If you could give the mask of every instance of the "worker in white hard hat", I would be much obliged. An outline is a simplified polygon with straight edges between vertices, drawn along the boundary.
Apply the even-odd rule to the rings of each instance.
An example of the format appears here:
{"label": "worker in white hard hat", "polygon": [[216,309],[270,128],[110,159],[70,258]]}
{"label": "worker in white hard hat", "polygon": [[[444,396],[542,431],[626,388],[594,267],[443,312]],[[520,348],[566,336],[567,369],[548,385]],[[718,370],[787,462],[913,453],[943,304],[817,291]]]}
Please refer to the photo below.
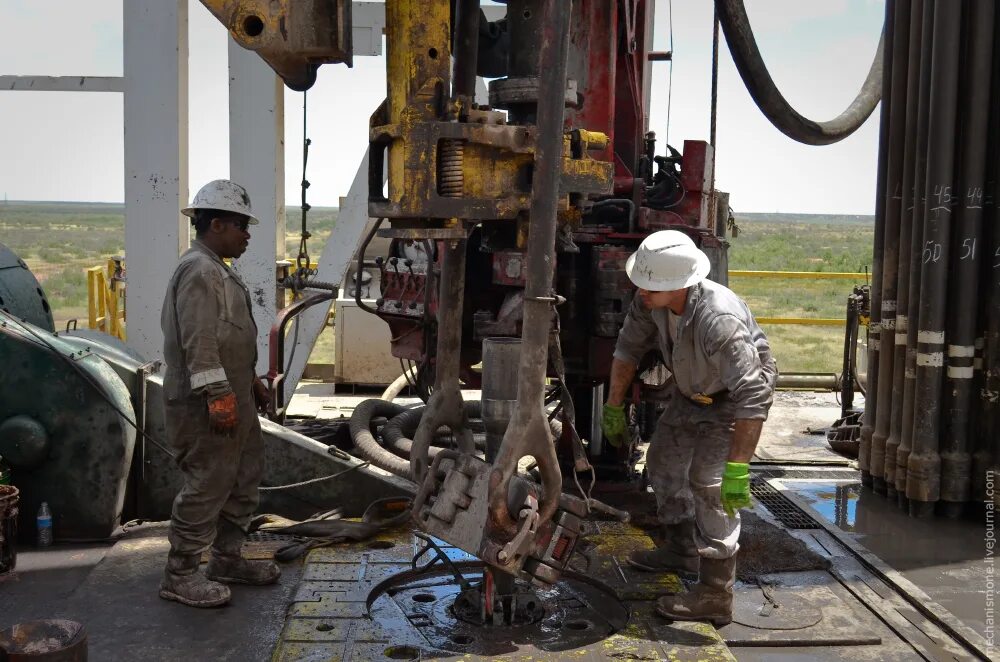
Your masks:
{"label": "worker in white hard hat", "polygon": [[658,349],[673,377],[668,403],[651,439],[646,456],[647,474],[656,496],[658,516],[664,528],[664,544],[657,549],[635,552],[627,560],[631,565],[645,571],[675,573],[699,580],[687,594],[661,596],[656,607],[659,614],[674,620],[708,620],[719,626],[730,622],[740,524],[739,509],[750,505],[749,466],[771,404],[777,369],[767,340],[744,301],[727,288],[706,279],[710,269],[708,257],[683,232],[668,230],[650,234],[626,263],[626,273],[638,289],[619,335],[612,364],[609,393],[601,426],[610,443],[619,446],[626,434],[625,400],[636,375],[638,363],[649,350]]}
{"label": "worker in white hard hat", "polygon": [[[242,256],[250,239],[249,226],[258,222],[252,213],[249,196],[243,187],[226,179],[207,183],[181,213],[191,218],[197,237],[182,256],[168,286],[161,314],[166,370],[164,381],[167,437],[183,475],[183,485],[173,504],[169,534],[170,549],[159,594],[162,598],[197,607],[215,607],[230,601],[230,591],[225,583],[266,584],[277,582],[280,572],[275,562],[244,560],[241,549],[251,517],[258,504],[258,489],[263,469],[263,441],[257,412],[266,412],[269,392],[255,373],[257,329],[253,318],[249,292],[241,279],[223,260]],[[211,548],[211,555],[204,573],[198,571],[202,553]]]}

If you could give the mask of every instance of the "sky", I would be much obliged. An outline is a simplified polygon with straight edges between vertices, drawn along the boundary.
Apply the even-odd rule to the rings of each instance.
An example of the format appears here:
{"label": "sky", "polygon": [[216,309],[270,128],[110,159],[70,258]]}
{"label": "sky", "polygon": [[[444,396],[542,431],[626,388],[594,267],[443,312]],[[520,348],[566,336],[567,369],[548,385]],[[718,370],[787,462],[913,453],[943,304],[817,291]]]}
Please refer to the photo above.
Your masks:
{"label": "sky", "polygon": [[[770,125],[750,99],[721,37],[719,77],[716,186],[731,193],[730,204],[736,212],[872,214],[874,206],[879,109],[856,133],[836,145],[817,147],[797,144]],[[59,200],[121,202],[123,198],[123,113],[120,93],[36,93],[0,91],[0,193],[12,200]],[[819,121],[835,117],[853,100],[870,67],[882,26],[885,0],[746,0],[747,11],[765,61],[781,92],[800,113]],[[122,0],[0,0],[0,75],[122,75]],[[384,59],[358,56],[353,67],[325,64],[309,97],[310,134],[309,199],[313,205],[335,206],[347,192],[367,143],[368,116],[385,96]],[[680,149],[685,139],[709,139],[712,3],[708,0],[656,0],[654,50],[674,50],[672,82],[668,63],[654,63],[650,129]],[[228,176],[227,33],[197,0],[189,0],[189,178],[192,195],[204,181]],[[286,194],[289,204],[298,204],[302,137],[302,94],[285,89]]]}

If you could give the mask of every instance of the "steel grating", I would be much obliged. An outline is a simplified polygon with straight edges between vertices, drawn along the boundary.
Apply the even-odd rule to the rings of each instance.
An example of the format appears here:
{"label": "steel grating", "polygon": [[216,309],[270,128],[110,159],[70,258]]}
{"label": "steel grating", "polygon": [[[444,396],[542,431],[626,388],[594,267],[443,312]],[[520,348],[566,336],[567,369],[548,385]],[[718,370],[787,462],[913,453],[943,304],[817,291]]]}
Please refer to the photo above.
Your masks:
{"label": "steel grating", "polygon": [[820,529],[820,525],[816,522],[779,491],[773,487],[763,478],[755,476],[751,482],[751,494],[777,519],[788,529]]}
{"label": "steel grating", "polygon": [[755,466],[753,470],[754,476],[766,479],[777,478],[820,480],[860,480],[860,472],[852,469],[832,469],[828,470],[818,469],[806,469],[791,467],[758,468]]}

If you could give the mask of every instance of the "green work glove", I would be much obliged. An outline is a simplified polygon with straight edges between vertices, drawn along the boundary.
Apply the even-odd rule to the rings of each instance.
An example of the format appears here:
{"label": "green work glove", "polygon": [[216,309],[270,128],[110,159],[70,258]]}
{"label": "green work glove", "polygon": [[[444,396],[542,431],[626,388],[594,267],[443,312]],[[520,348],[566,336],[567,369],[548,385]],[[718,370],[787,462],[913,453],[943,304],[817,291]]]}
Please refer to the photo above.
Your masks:
{"label": "green work glove", "polygon": [[750,494],[750,487],[749,464],[745,463],[727,462],[723,475],[721,489],[721,498],[724,509],[730,517],[734,516],[738,510],[751,505]]}
{"label": "green work glove", "polygon": [[625,416],[624,405],[613,405],[606,403],[603,408],[601,427],[603,433],[613,447],[619,447],[626,436],[626,420]]}

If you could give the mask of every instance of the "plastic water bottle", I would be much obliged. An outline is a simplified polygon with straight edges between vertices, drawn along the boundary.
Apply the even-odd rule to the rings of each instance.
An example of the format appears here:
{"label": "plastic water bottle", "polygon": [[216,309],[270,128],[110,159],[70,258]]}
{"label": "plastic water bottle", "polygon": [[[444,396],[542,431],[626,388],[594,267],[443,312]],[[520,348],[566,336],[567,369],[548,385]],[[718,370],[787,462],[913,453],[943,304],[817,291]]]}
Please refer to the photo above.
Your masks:
{"label": "plastic water bottle", "polygon": [[37,524],[37,543],[39,547],[46,547],[51,545],[53,541],[52,515],[47,502],[42,502],[38,512],[36,520]]}

